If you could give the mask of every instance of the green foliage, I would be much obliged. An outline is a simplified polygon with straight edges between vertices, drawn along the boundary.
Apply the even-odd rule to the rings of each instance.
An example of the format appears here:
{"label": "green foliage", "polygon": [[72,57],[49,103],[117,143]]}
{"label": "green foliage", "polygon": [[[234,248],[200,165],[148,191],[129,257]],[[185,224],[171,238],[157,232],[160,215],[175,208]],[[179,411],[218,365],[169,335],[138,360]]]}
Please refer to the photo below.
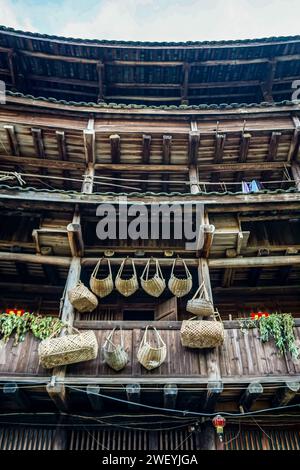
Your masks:
{"label": "green foliage", "polygon": [[266,317],[262,317],[258,320],[244,319],[240,319],[239,321],[242,332],[245,334],[249,328],[259,328],[261,342],[266,342],[273,339],[279,351],[281,355],[288,351],[294,359],[298,359],[300,355],[300,351],[296,344],[293,330],[294,324],[294,319],[292,315],[287,313],[281,314],[275,313]]}
{"label": "green foliage", "polygon": [[31,332],[35,337],[41,340],[45,339],[52,335],[58,335],[62,329],[64,325],[58,318],[47,316],[36,315],[26,312],[23,316],[0,314],[0,335],[2,335],[2,339],[6,344],[11,336],[14,332],[14,345],[24,341],[27,332]]}

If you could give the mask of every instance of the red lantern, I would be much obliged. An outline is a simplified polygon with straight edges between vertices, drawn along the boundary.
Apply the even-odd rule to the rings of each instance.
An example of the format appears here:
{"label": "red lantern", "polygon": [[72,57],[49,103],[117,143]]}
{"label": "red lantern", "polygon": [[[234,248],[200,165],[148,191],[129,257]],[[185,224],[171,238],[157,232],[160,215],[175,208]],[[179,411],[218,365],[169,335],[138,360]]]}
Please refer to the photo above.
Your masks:
{"label": "red lantern", "polygon": [[213,418],[212,423],[216,430],[218,436],[221,442],[222,442],[223,438],[223,430],[225,426],[226,422],[225,418],[220,415],[218,415]]}

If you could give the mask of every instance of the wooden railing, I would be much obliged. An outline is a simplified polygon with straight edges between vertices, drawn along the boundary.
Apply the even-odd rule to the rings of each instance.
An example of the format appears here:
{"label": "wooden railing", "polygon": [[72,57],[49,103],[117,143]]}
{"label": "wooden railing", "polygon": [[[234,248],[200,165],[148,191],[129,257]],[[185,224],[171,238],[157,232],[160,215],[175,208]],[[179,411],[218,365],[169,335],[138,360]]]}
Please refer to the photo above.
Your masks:
{"label": "wooden railing", "polygon": [[[225,330],[225,340],[223,346],[213,350],[195,350],[182,347],[180,340],[180,322],[154,322],[167,346],[168,352],[166,361],[158,368],[150,372],[144,369],[137,361],[137,352],[145,326],[145,322],[122,322],[125,336],[125,346],[129,355],[129,361],[126,367],[120,372],[114,372],[104,363],[101,353],[101,346],[115,322],[90,322],[78,321],[75,326],[81,329],[93,328],[99,343],[99,353],[96,360],[68,366],[65,378],[66,382],[81,383],[97,382],[102,383],[128,383],[134,380],[149,383],[206,383],[212,379],[212,368],[218,370],[220,379],[225,383],[236,382],[246,382],[256,379],[266,382],[283,381],[300,375],[300,361],[293,360],[289,354],[280,356],[274,342],[262,343],[257,329],[250,329],[246,335],[240,329],[237,322],[224,322]],[[12,338],[1,353],[0,362],[0,380],[19,378],[33,377],[41,382],[46,381],[53,371],[44,369],[39,365],[38,352],[38,341],[28,334],[24,342],[14,348]],[[296,320],[295,337],[300,345],[300,329],[299,320]]]}

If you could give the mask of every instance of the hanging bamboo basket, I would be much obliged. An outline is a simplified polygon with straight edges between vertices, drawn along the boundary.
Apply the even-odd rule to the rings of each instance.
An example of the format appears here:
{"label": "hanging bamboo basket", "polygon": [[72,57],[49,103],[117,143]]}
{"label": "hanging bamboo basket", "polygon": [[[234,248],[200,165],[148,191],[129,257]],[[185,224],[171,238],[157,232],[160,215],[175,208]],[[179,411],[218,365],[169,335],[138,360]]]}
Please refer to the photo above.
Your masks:
{"label": "hanging bamboo basket", "polygon": [[[101,298],[103,298],[109,295],[113,290],[114,286],[110,261],[109,259],[105,258],[100,258],[98,262],[95,267],[90,279],[90,287],[93,293],[94,293]],[[101,263],[104,259],[108,260],[107,261],[108,271],[108,276],[103,279],[98,279],[97,276]]]}
{"label": "hanging bamboo basket", "polygon": [[157,346],[155,347],[151,345],[148,337],[148,330],[149,326],[147,326],[143,337],[138,350],[137,357],[139,362],[148,370],[154,369],[158,367],[166,360],[167,350],[165,342],[164,342],[155,327],[150,327],[154,329],[155,339]]}
{"label": "hanging bamboo basket", "polygon": [[[190,291],[192,287],[192,277],[190,272],[188,269],[184,260],[180,258],[178,258],[174,260],[172,267],[171,276],[169,280],[168,286],[170,291],[178,298],[182,297],[188,294]],[[176,265],[177,259],[178,261],[180,260],[185,268],[186,278],[182,279],[178,278],[174,275],[174,269]]]}
{"label": "hanging bamboo basket", "polygon": [[103,356],[105,361],[109,367],[116,371],[120,371],[125,367],[129,360],[128,355],[124,348],[124,336],[123,331],[120,327],[120,340],[119,345],[115,343],[114,339],[116,328],[114,328],[106,339],[102,347]]}
{"label": "hanging bamboo basket", "polygon": [[70,302],[75,309],[81,313],[93,312],[98,305],[98,300],[96,296],[80,281],[79,281],[75,287],[68,291],[68,297]]}
{"label": "hanging bamboo basket", "polygon": [[194,315],[206,317],[214,314],[214,308],[212,303],[210,299],[206,288],[204,282],[203,282],[194,295],[193,298],[188,301],[187,305],[186,310]]}
{"label": "hanging bamboo basket", "polygon": [[96,336],[93,331],[84,331],[82,333],[72,327],[72,331],[77,332],[74,334],[69,334],[56,338],[49,338],[43,341],[39,344],[38,353],[40,362],[43,367],[47,369],[51,369],[58,366],[62,366],[92,360],[96,358],[98,353],[98,345]]}
{"label": "hanging bamboo basket", "polygon": [[181,340],[182,346],[190,348],[204,349],[207,348],[214,348],[222,345],[224,341],[224,329],[222,321],[217,321],[215,317],[213,321],[203,320],[198,320],[194,318],[187,320],[183,321],[180,334],[181,334]]}
{"label": "hanging bamboo basket", "polygon": [[154,276],[149,279],[149,274],[150,264],[151,260],[149,259],[143,272],[141,278],[141,284],[143,289],[150,295],[157,298],[162,294],[165,289],[166,285],[166,281],[163,277],[161,269],[159,263],[157,259],[155,261],[156,270]]}
{"label": "hanging bamboo basket", "polygon": [[[132,295],[138,290],[139,286],[136,271],[135,265],[133,260],[127,257],[127,258],[123,260],[118,273],[115,280],[115,284],[116,288],[123,296],[128,297]],[[124,279],[121,277],[125,264],[127,260],[132,262],[133,275],[128,279]]]}

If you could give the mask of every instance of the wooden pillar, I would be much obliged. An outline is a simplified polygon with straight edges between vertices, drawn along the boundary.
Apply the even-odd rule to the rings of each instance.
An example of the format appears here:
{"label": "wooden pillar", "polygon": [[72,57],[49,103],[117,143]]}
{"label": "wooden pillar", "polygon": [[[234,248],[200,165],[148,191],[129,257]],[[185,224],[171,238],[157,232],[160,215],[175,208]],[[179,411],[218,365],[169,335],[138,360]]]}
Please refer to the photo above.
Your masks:
{"label": "wooden pillar", "polygon": [[80,257],[84,255],[84,245],[81,226],[81,219],[78,205],[76,206],[73,218],[72,223],[68,224],[67,228],[69,244],[70,244],[71,253],[73,257]]}
{"label": "wooden pillar", "polygon": [[[81,260],[77,257],[73,257],[69,270],[65,288],[65,298],[64,296],[60,319],[69,326],[72,326],[74,322],[74,309],[68,298],[67,292],[76,285],[80,278],[81,266]],[[51,381],[46,388],[49,395],[59,410],[67,411],[68,407],[66,390],[64,384],[64,379],[66,371],[66,366],[62,366],[53,369]]]}
{"label": "wooden pillar", "polygon": [[189,170],[190,191],[191,193],[192,194],[199,194],[200,192],[199,184],[198,171],[196,165],[192,165]]}
{"label": "wooden pillar", "polygon": [[84,177],[84,183],[83,181],[81,192],[87,194],[91,194],[93,193],[94,177],[95,173],[94,166],[92,163],[88,163],[87,168]]}
{"label": "wooden pillar", "polygon": [[300,389],[300,383],[295,381],[296,382],[286,382],[285,385],[278,389],[277,393],[276,393],[272,402],[272,407],[284,406],[288,405],[293,399],[296,395]]}
{"label": "wooden pillar", "polygon": [[173,409],[177,408],[176,407],[176,403],[178,394],[178,388],[176,384],[168,384],[164,386],[164,392],[163,390],[164,398],[164,408]]}
{"label": "wooden pillar", "polygon": [[139,411],[140,407],[137,405],[129,403],[131,402],[136,403],[140,403],[141,395],[141,387],[139,384],[135,383],[136,384],[128,384],[126,387],[126,392],[128,404],[128,410],[133,411]]}
{"label": "wooden pillar", "polygon": [[297,162],[293,162],[291,168],[293,179],[295,180],[295,184],[297,191],[300,191],[300,164]]}
{"label": "wooden pillar", "polygon": [[205,400],[203,407],[204,410],[209,412],[213,412],[215,410],[215,406],[222,392],[223,392],[224,386],[221,380],[215,380],[217,381],[212,381],[208,382],[207,386],[207,390]]}
{"label": "wooden pillar", "polygon": [[239,405],[246,411],[249,411],[254,403],[263,393],[263,386],[258,382],[254,382],[250,384],[249,385],[241,397]]}

